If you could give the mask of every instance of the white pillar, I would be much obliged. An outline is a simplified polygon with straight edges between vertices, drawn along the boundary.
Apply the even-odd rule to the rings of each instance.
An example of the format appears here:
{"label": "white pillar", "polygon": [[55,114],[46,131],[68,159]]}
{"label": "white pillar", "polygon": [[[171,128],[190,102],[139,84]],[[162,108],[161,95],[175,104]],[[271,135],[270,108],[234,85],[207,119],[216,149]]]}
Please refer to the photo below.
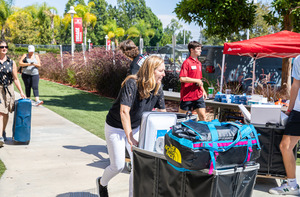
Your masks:
{"label": "white pillar", "polygon": [[106,48],[106,50],[108,50],[107,41],[109,37],[108,36],[108,35],[105,36],[106,44],[105,42]]}
{"label": "white pillar", "polygon": [[255,76],[255,71],[256,57],[252,58],[254,59],[253,64],[253,70],[252,83],[252,96],[254,94],[254,90]]}
{"label": "white pillar", "polygon": [[220,92],[222,93],[223,82],[224,78],[223,80],[224,77],[224,73],[225,61],[225,54],[223,54],[222,64],[221,73],[220,88]]}
{"label": "white pillar", "polygon": [[139,45],[140,50],[140,54],[143,54],[143,50],[144,46],[143,38],[140,38]]}
{"label": "white pillar", "polygon": [[61,61],[61,66],[63,69],[63,58],[62,49],[62,45],[60,45],[60,49]]}
{"label": "white pillar", "polygon": [[73,6],[71,6],[69,11],[68,12],[71,16],[71,50],[72,60],[73,62],[74,52],[74,33],[73,20],[74,13],[75,15],[76,13]]}

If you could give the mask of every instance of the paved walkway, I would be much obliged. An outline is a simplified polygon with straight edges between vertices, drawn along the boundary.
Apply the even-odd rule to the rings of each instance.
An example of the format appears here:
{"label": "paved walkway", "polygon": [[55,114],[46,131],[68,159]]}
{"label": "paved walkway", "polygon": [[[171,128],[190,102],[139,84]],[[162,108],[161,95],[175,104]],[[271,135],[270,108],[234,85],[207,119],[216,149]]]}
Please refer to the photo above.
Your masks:
{"label": "paved walkway", "polygon": [[[96,197],[96,188],[95,181],[98,176],[102,175],[104,169],[109,163],[105,140],[101,139],[50,110],[42,106],[32,108],[32,123],[31,140],[29,145],[13,145],[11,139],[12,133],[11,133],[13,114],[10,115],[9,123],[7,127],[7,134],[9,138],[8,144],[0,149],[0,157],[7,169],[0,180],[0,197],[53,197],[86,196]],[[121,174],[110,183],[110,185],[118,185],[118,187],[109,188],[112,197],[124,197],[128,190],[129,174],[126,172]]]}
{"label": "paved walkway", "polygon": [[[7,128],[7,133],[9,140],[5,146],[0,149],[0,158],[5,164],[7,169],[0,180],[0,197],[74,197],[78,196],[85,197],[87,196],[96,197],[96,192],[95,179],[102,174],[104,169],[109,163],[105,141],[78,126],[46,108],[42,106],[32,108],[32,133],[31,140],[29,145],[13,145],[11,139],[11,133],[13,114],[10,115],[10,119]],[[129,176],[128,172],[124,171],[112,180],[109,185],[109,191],[110,197],[126,197],[128,193],[128,186]],[[275,186],[277,182],[272,179],[258,178],[253,195],[253,196],[258,197],[272,196],[267,193],[268,188]]]}

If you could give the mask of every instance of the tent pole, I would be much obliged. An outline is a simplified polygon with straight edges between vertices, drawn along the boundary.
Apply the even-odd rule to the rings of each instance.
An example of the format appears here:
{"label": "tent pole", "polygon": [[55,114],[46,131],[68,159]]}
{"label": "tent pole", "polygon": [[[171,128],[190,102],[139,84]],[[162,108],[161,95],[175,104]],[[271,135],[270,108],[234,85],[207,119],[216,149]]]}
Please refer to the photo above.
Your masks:
{"label": "tent pole", "polygon": [[252,94],[251,95],[255,94],[254,93],[254,89],[255,77],[255,67],[256,61],[256,57],[254,57],[253,67],[253,71],[252,82]]}
{"label": "tent pole", "polygon": [[223,75],[224,71],[225,59],[225,54],[223,54],[222,63],[221,75],[220,88],[220,92],[222,93],[223,82],[224,74]]}

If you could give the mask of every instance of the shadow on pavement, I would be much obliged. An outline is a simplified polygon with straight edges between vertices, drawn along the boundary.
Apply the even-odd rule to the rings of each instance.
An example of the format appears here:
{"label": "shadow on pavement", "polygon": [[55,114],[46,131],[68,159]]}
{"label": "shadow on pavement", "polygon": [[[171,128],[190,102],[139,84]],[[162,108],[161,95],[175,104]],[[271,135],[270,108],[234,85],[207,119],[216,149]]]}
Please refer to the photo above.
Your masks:
{"label": "shadow on pavement", "polygon": [[273,178],[269,178],[257,177],[256,182],[254,189],[260,191],[268,193],[269,189],[274,188],[272,187],[277,187],[278,185],[275,179]]}
{"label": "shadow on pavement", "polygon": [[7,140],[5,141],[5,145],[29,145],[30,141],[26,142],[18,142],[13,140],[12,137],[7,137]]}
{"label": "shadow on pavement", "polygon": [[70,192],[68,193],[60,194],[55,197],[97,197],[99,196],[95,194],[90,192]]}
{"label": "shadow on pavement", "polygon": [[100,154],[103,153],[107,154],[107,149],[105,145],[94,145],[82,146],[77,146],[69,145],[71,146],[65,145],[67,146],[62,146],[67,149],[79,150],[87,154],[93,155],[98,158],[100,159],[98,160],[96,160],[92,163],[86,165],[99,168],[101,168],[105,169],[109,164],[109,159],[107,158],[105,158]]}

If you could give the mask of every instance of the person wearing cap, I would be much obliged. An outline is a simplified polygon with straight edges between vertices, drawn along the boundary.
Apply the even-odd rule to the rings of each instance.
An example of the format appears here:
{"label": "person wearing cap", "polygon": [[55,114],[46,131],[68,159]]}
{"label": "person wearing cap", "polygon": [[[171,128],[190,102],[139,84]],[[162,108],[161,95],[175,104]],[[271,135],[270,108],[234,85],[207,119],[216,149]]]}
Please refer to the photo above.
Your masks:
{"label": "person wearing cap", "polygon": [[39,70],[38,70],[41,66],[40,59],[38,55],[33,52],[35,52],[35,48],[33,45],[29,45],[28,48],[28,54],[24,54],[21,58],[19,62],[19,64],[22,68],[22,78],[24,82],[25,86],[26,98],[30,98],[31,91],[31,87],[33,89],[33,93],[35,98],[35,103],[34,101],[33,105],[38,106],[44,103],[42,102],[44,101],[39,100],[39,91],[38,87],[39,81]]}
{"label": "person wearing cap", "polygon": [[0,40],[0,130],[0,147],[2,147],[6,138],[5,128],[6,128],[8,122],[9,116],[9,112],[13,112],[14,110],[14,100],[15,102],[14,88],[13,81],[20,92],[21,97],[25,99],[25,96],[21,87],[21,85],[17,75],[17,67],[15,61],[12,60],[6,55],[8,51],[8,46],[6,41],[2,40]]}

